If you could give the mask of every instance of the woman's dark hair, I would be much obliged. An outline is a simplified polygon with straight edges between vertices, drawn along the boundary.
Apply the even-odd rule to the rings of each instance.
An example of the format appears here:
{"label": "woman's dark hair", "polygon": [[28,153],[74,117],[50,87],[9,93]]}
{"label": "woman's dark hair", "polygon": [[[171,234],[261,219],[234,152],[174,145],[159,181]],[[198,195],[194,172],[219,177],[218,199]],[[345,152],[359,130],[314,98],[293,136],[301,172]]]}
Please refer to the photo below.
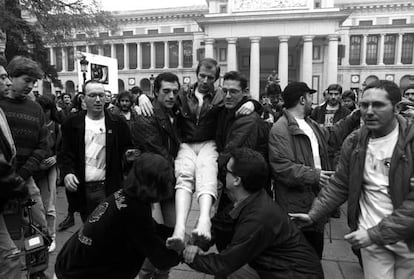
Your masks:
{"label": "woman's dark hair", "polygon": [[116,101],[117,105],[120,105],[120,101],[121,99],[127,97],[130,101],[132,106],[133,104],[133,97],[131,92],[127,91],[124,91],[120,92],[117,96]]}
{"label": "woman's dark hair", "polygon": [[83,110],[82,107],[82,102],[85,95],[81,92],[78,93],[73,97],[72,102],[72,108],[74,108],[78,111],[82,111]]}
{"label": "woman's dark hair", "polygon": [[57,109],[55,103],[52,99],[45,96],[40,95],[40,96],[36,98],[36,100],[42,108],[45,113],[50,110],[51,113],[50,117],[52,121],[58,122],[57,111]]}
{"label": "woman's dark hair", "polygon": [[347,98],[349,98],[353,101],[355,102],[356,101],[356,97],[355,93],[351,90],[347,90],[343,92],[342,97],[343,100]]}
{"label": "woman's dark hair", "polygon": [[142,153],[135,161],[129,173],[124,185],[124,191],[129,197],[136,198],[142,201],[152,203],[160,201],[171,197],[173,192],[173,185],[175,185],[175,180],[172,167],[168,160],[160,155],[152,153]]}

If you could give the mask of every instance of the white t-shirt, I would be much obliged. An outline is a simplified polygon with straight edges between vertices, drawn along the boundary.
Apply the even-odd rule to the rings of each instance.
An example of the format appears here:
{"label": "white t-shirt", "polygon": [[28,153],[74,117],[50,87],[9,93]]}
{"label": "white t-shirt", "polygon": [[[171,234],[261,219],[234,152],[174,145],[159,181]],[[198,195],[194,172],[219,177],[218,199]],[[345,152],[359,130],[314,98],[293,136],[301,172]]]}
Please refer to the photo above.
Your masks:
{"label": "white t-shirt", "polygon": [[366,230],[376,225],[385,217],[389,215],[393,212],[393,207],[391,197],[389,193],[389,172],[392,155],[398,139],[399,129],[398,131],[398,124],[393,131],[384,137],[369,139],[365,160],[365,166],[363,176],[362,194],[359,201],[361,212],[359,219],[359,227]]}
{"label": "white t-shirt", "polygon": [[97,120],[93,120],[87,116],[85,118],[85,182],[100,181],[105,180],[106,158],[106,141],[105,118]]}
{"label": "white t-shirt", "polygon": [[334,116],[336,112],[339,108],[339,104],[335,106],[331,106],[328,104],[327,104],[325,116],[324,126],[327,127],[332,127],[334,124]]}
{"label": "white t-shirt", "polygon": [[299,119],[295,117],[300,129],[307,135],[310,140],[315,168],[322,169],[319,151],[319,144],[316,136],[310,125],[303,119]]}

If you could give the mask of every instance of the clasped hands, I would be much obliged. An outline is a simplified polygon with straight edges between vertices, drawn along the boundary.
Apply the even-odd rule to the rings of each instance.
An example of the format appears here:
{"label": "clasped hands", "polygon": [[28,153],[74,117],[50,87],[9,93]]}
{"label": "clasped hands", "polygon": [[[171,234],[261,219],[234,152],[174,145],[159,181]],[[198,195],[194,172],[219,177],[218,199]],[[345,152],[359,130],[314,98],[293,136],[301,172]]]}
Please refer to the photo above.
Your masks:
{"label": "clasped hands", "polygon": [[176,251],[179,255],[180,254],[182,253],[184,260],[185,263],[190,264],[192,263],[196,255],[201,254],[199,255],[204,255],[205,253],[201,248],[195,245],[189,244],[190,243],[185,244],[184,241],[177,241],[177,239],[167,239],[166,243],[166,247],[169,249]]}

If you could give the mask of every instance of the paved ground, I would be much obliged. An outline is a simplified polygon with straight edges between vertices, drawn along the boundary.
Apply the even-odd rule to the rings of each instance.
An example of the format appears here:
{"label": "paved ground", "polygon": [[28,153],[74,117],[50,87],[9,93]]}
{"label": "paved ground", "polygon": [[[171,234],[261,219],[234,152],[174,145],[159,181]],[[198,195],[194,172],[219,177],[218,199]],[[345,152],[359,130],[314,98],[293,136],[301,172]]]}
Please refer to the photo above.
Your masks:
{"label": "paved ground", "polygon": [[[331,219],[331,233],[332,243],[329,239],[329,223],[326,227],[325,232],[325,245],[323,259],[322,263],[326,279],[362,279],[363,275],[356,258],[353,254],[348,243],[343,240],[343,236],[348,232],[348,228],[346,224],[345,211],[343,206],[340,219]],[[64,243],[79,227],[81,223],[80,217],[76,215],[76,225],[66,231],[57,233],[57,247],[56,251],[50,254],[50,264],[47,272],[49,276],[53,277],[54,264],[57,254]],[[170,278],[175,279],[209,279],[214,277],[193,271],[185,263],[174,268],[171,274]],[[57,219],[58,223],[63,220],[66,214],[67,204],[63,187],[59,187],[57,201]],[[194,206],[189,217],[189,224],[188,229],[191,230],[198,214],[197,206]]]}

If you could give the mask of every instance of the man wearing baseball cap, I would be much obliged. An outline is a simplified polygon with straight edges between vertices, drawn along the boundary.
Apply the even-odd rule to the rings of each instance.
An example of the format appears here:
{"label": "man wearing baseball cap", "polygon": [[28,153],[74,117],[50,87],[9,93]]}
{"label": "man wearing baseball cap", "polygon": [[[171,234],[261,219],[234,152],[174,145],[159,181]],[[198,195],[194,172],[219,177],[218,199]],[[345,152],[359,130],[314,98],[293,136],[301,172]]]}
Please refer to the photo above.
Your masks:
{"label": "man wearing baseball cap", "polygon": [[[328,145],[338,149],[343,140],[352,130],[354,126],[358,124],[359,119],[358,115],[353,115],[338,123],[329,131],[325,128],[320,126],[309,117],[312,107],[312,95],[316,90],[309,88],[305,82],[292,82],[285,87],[282,94],[285,108],[282,115],[272,128],[269,137],[269,157],[275,192],[276,200],[284,210],[291,213],[308,212],[321,187],[325,186],[332,172],[328,155]],[[323,231],[326,220],[322,220],[310,227],[302,228],[302,231],[309,242],[315,249],[318,255],[322,258],[323,246]]]}

